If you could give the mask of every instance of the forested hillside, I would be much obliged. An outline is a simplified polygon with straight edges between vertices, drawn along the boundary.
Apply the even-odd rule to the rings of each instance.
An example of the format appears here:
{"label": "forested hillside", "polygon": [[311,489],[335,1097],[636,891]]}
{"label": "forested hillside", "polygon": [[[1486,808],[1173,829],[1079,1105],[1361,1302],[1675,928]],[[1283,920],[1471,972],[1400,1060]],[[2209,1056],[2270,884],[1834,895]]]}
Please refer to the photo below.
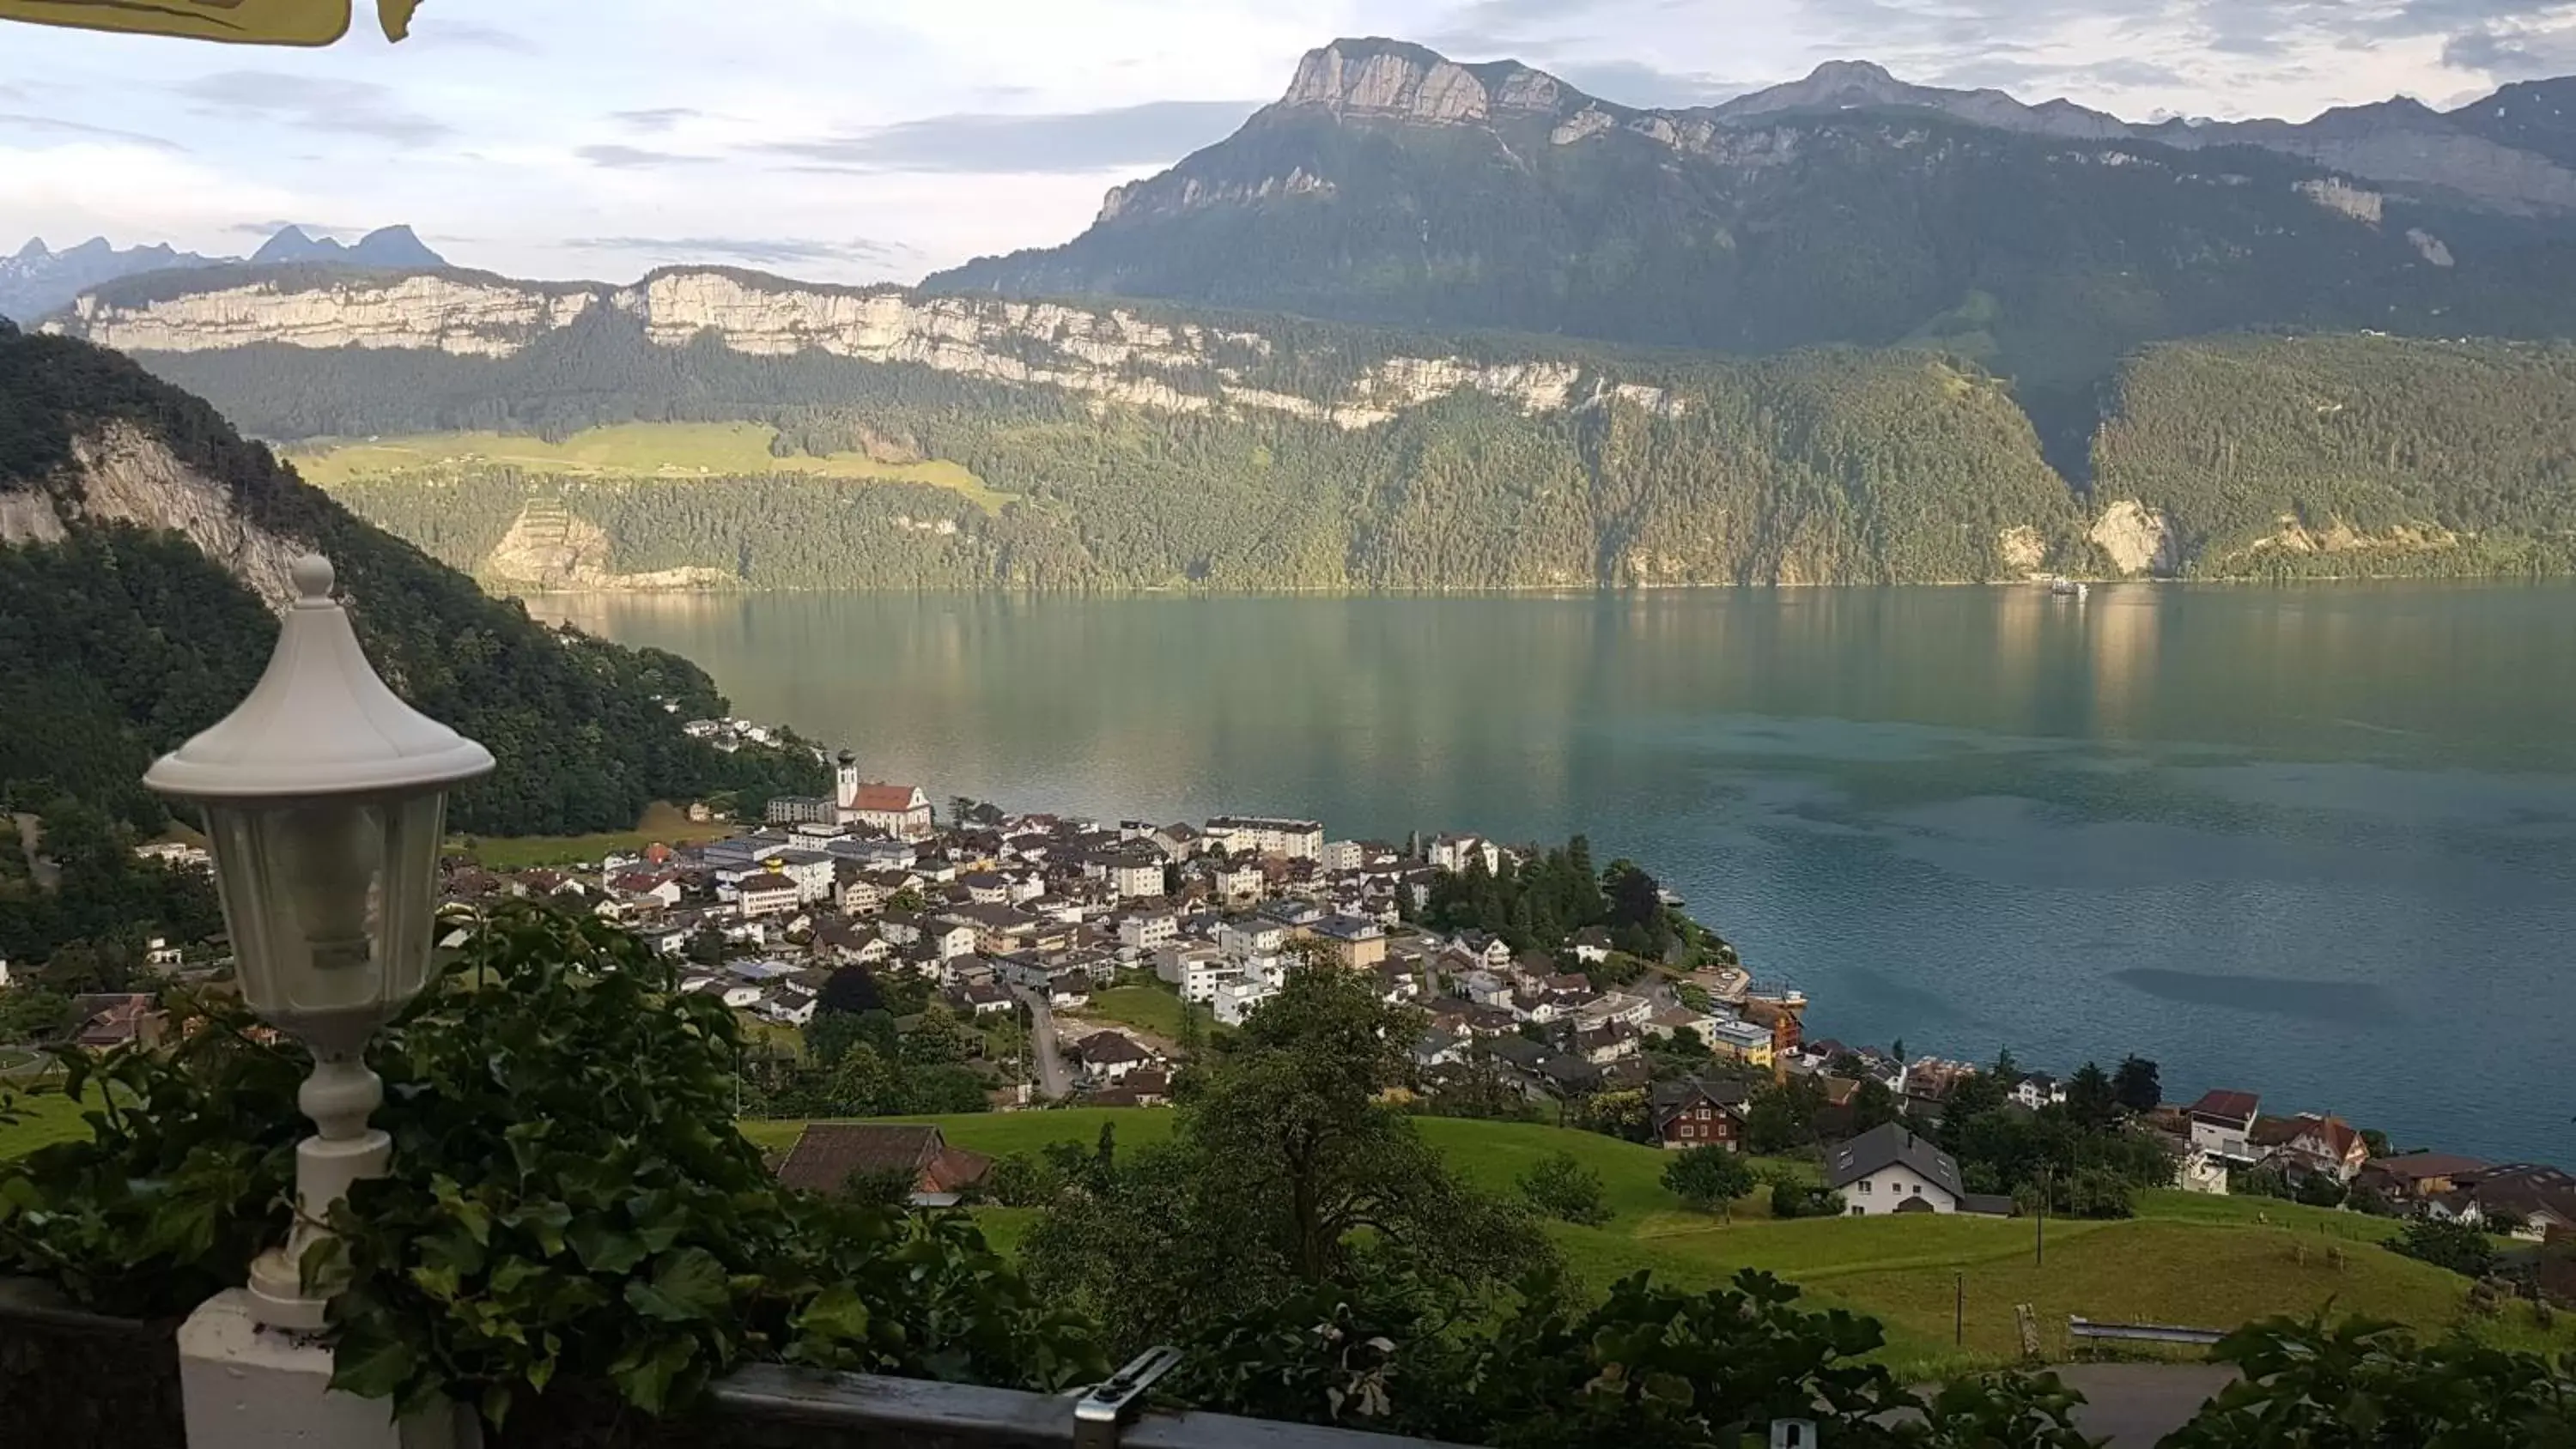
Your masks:
{"label": "forested hillside", "polygon": [[[551,631],[306,486],[202,403],[113,353],[63,338],[26,337],[0,326],[0,719],[0,804],[33,809],[64,795],[146,828],[165,819],[161,806],[134,782],[149,759],[220,717],[255,680],[275,639],[276,622],[248,582],[265,548],[314,546],[332,557],[364,646],[400,694],[492,748],[500,768],[454,800],[450,821],[469,832],[542,833],[631,827],[647,803],[737,789],[755,803],[774,791],[819,789],[822,773],[813,759],[759,750],[723,755],[683,735],[680,721],[724,709],[706,675],[683,659]],[[172,527],[223,543],[228,557],[216,560]]]}
{"label": "forested hillside", "polygon": [[2554,573],[2576,572],[2576,345],[2412,342],[2361,336],[2211,339],[2151,348],[2125,369],[2094,450],[2095,496],[2135,500],[2164,516],[2189,573],[2214,576]]}
{"label": "forested hillside", "polygon": [[884,449],[956,463],[1006,502],[995,514],[959,491],[915,484],[797,477],[570,478],[463,460],[343,484],[349,505],[462,567],[478,567],[532,496],[606,530],[616,572],[713,567],[751,588],[1450,588],[1961,580],[2020,576],[2051,547],[2081,565],[2077,512],[2008,393],[1978,369],[1930,353],[1821,351],[1755,361],[1657,359],[1667,386],[1641,402],[1613,392],[1561,409],[1463,390],[1365,427],[1247,412],[1155,412],[1061,392],[830,356],[749,357],[718,346],[660,349],[600,318],[501,359],[275,347],[153,356],[151,365],[211,397],[246,428],[276,436],[364,436],[466,426],[565,431],[629,419],[756,419],[780,430],[778,449],[816,453]]}

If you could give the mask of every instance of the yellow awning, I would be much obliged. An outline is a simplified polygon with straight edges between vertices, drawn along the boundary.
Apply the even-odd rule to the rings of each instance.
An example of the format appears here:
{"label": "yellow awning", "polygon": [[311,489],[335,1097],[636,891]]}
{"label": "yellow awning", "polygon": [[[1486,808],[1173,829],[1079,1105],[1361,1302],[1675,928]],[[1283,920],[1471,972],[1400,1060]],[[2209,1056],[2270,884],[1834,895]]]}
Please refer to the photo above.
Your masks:
{"label": "yellow awning", "polygon": [[[351,0],[0,0],[0,18],[64,27],[167,36],[245,44],[323,47],[345,35],[351,19]],[[419,0],[378,0],[379,17],[387,40],[402,40]]]}

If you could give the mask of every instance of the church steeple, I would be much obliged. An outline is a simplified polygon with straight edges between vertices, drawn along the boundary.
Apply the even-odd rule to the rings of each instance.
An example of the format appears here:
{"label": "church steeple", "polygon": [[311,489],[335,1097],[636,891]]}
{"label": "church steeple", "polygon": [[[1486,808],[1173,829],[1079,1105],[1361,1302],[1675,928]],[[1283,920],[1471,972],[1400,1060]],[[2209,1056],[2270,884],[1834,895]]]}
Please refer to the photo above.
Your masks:
{"label": "church steeple", "polygon": [[837,754],[835,805],[842,810],[855,809],[859,785],[859,773],[854,753],[845,749]]}

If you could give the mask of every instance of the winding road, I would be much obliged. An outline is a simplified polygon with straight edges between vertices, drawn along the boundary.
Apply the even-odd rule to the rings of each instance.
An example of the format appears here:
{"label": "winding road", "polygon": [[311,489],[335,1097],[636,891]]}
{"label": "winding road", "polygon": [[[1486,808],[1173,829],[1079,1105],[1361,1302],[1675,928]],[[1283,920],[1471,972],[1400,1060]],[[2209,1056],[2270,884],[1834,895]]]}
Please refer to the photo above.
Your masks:
{"label": "winding road", "polygon": [[1032,1012],[1030,1038],[1037,1063],[1040,1093],[1050,1099],[1061,1099],[1072,1092],[1072,1073],[1065,1064],[1051,1011],[1044,997],[1029,987],[1014,987],[1013,992]]}

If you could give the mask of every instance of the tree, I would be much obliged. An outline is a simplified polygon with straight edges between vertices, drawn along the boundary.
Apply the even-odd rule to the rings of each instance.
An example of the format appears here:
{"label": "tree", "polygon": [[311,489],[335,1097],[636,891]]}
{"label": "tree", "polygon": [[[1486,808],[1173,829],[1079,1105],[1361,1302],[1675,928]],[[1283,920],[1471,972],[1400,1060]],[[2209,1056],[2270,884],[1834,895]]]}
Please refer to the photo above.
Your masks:
{"label": "tree", "polygon": [[2493,1270],[2496,1254],[2492,1243],[2476,1226],[2460,1222],[2419,1218],[2411,1220],[2389,1246],[2395,1251],[2472,1278],[2482,1278]]}
{"label": "tree", "polygon": [[942,1004],[933,1003],[924,1010],[915,1022],[912,1030],[902,1036],[901,1057],[904,1065],[917,1067],[950,1065],[966,1061],[969,1045],[968,1036],[952,1011]]}
{"label": "tree", "polygon": [[1861,1080],[1852,1100],[1851,1127],[1854,1136],[1880,1126],[1903,1120],[1903,1109],[1892,1090],[1875,1077],[1866,1077]]}
{"label": "tree", "polygon": [[1908,1059],[1903,1038],[1901,1036],[1894,1039],[1891,1045],[1891,1055],[1900,1066],[1906,1064]]}
{"label": "tree", "polygon": [[1094,1314],[1122,1348],[1191,1337],[1310,1293],[1404,1298],[1416,1312],[1469,1313],[1556,1256],[1526,1208],[1469,1189],[1380,1093],[1409,1081],[1418,1014],[1379,1000],[1373,976],[1309,964],[1292,968],[1279,994],[1254,1012],[1193,1095],[1176,1107],[1170,1141],[1121,1154],[1100,1181],[1053,1203],[1024,1239],[1023,1258],[1031,1278],[1063,1304]]}
{"label": "tree", "polygon": [[1815,1138],[1815,1120],[1824,1103],[1824,1086],[1812,1076],[1795,1076],[1784,1082],[1771,1084],[1755,1092],[1747,1102],[1744,1137],[1746,1148],[1754,1153],[1768,1155],[1783,1153],[1811,1143]]}
{"label": "tree", "polygon": [[926,903],[918,889],[906,887],[892,893],[884,903],[885,909],[905,913],[918,913],[926,908]]}
{"label": "tree", "polygon": [[2007,1045],[2000,1049],[1990,1072],[2008,1089],[2018,1084],[2023,1074],[2019,1071],[2017,1061]]}
{"label": "tree", "polygon": [[1603,1180],[1598,1172],[1580,1162],[1571,1153],[1559,1151],[1534,1164],[1516,1179],[1517,1186],[1535,1210],[1555,1219],[1584,1226],[1600,1226],[1613,1217],[1604,1199]]}
{"label": "tree", "polygon": [[2113,1075],[2114,1093],[2120,1105],[2133,1113],[2151,1112],[2161,1104],[2162,1097],[2158,1066],[2156,1062],[2132,1054],[2124,1057]]}
{"label": "tree", "polygon": [[2121,1105],[2114,1083],[2094,1062],[2088,1061],[2070,1078],[2065,1106],[2067,1115],[2077,1126],[2089,1131],[2106,1130],[2116,1122]]}
{"label": "tree", "polygon": [[17,1044],[49,1039],[71,1026],[74,1006],[67,995],[33,984],[0,990],[0,1043]]}
{"label": "tree", "polygon": [[1724,1211],[1731,1220],[1731,1203],[1754,1190],[1757,1180],[1752,1167],[1736,1154],[1716,1145],[1689,1148],[1673,1156],[1662,1174],[1663,1184],[1696,1211]]}
{"label": "tree", "polygon": [[817,1002],[817,1012],[823,1014],[854,1014],[885,1009],[886,1003],[877,982],[864,967],[852,965],[835,969],[827,979]]}

